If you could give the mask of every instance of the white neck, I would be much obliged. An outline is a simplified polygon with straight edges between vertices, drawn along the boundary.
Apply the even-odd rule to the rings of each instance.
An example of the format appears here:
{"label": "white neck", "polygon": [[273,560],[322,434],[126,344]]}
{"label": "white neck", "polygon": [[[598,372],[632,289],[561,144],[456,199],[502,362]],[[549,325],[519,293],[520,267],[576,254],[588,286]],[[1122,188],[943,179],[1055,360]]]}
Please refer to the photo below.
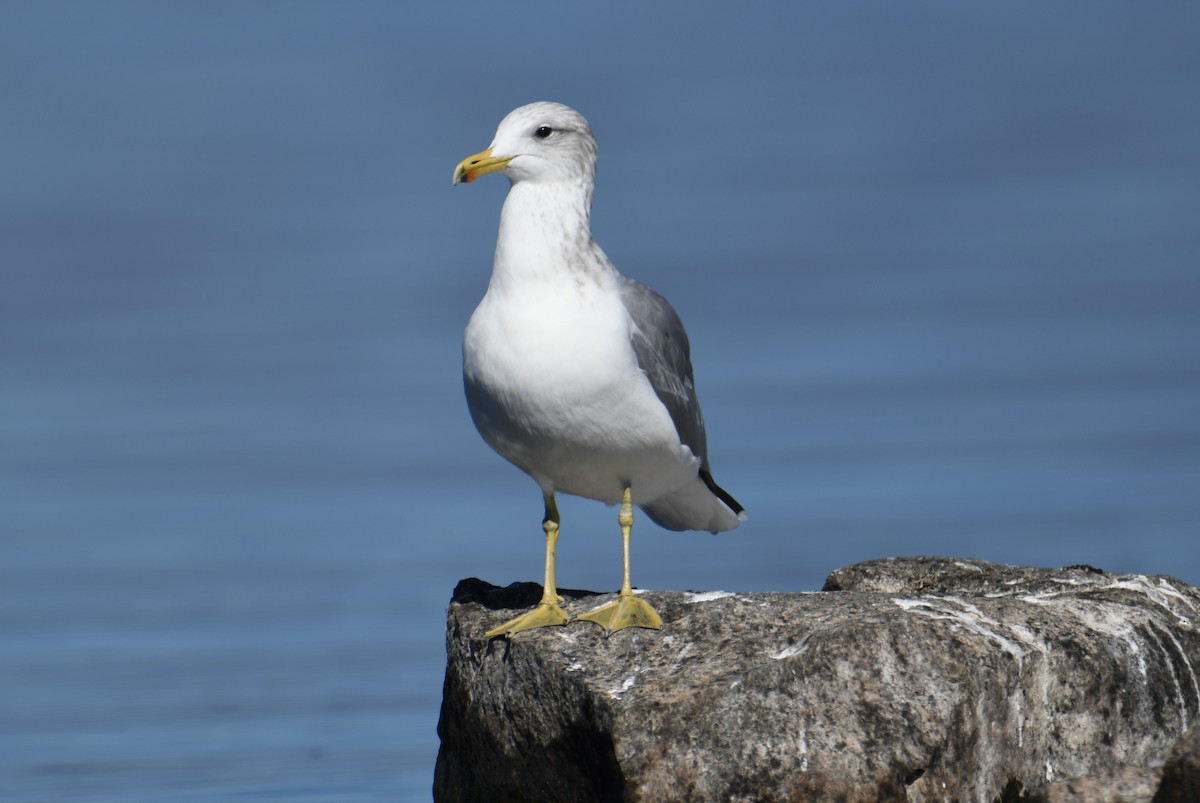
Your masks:
{"label": "white neck", "polygon": [[[582,272],[588,274],[611,267],[592,238],[590,230],[590,186],[574,182],[542,182],[520,181],[511,187],[502,209],[491,282],[493,286],[504,286],[511,282],[565,278]],[[580,265],[580,253],[586,257]]]}

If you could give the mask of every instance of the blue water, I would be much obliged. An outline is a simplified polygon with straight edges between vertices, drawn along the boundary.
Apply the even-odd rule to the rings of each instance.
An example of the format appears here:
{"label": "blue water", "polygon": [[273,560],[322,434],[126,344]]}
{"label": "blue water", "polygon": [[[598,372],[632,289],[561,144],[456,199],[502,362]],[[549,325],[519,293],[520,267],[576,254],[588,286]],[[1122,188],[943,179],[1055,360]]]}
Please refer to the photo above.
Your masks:
{"label": "blue water", "polygon": [[[847,3],[764,12],[695,2],[622,13],[597,5],[286,4],[7,4],[0,8],[0,694],[0,797],[11,800],[427,800],[437,744],[445,604],[457,579],[474,575],[499,583],[541,577],[541,501],[534,484],[487,450],[471,427],[460,390],[460,331],[486,284],[504,179],[451,188],[454,163],[487,145],[502,114],[531,99],[563,100],[590,116],[603,153],[593,223],[615,264],[670,296],[689,328],[716,476],[751,512],[743,529],[717,537],[635,528],[634,582],[646,588],[814,590],[828,571],[864,558],[933,553],[1048,566],[1075,563],[1200,579],[1200,11],[1086,3],[1075,6]],[[615,589],[621,564],[614,510],[564,498],[559,580],[566,587]]]}

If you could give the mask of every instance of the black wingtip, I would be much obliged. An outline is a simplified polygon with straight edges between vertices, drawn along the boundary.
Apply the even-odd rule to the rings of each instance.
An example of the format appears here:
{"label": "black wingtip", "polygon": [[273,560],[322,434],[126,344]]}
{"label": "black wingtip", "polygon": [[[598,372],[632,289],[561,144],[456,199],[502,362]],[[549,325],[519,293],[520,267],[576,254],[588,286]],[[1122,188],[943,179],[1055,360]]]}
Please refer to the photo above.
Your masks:
{"label": "black wingtip", "polygon": [[707,468],[700,468],[699,475],[709,490],[731,509],[740,519],[744,518],[744,508],[726,491],[716,484]]}

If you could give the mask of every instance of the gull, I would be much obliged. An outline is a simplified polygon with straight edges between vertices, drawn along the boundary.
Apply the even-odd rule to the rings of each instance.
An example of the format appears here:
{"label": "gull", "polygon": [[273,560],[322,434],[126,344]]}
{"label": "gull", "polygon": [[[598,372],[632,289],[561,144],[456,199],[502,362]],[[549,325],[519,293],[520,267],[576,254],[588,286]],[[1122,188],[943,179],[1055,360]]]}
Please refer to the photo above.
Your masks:
{"label": "gull", "polygon": [[577,111],[560,103],[538,102],[515,109],[501,121],[490,147],[459,162],[452,177],[455,185],[500,171],[512,182],[501,212],[492,273],[487,290],[463,333],[463,378],[470,415],[484,442],[535,480],[544,495],[545,575],[542,599],[534,609],[485,633],[488,639],[570,622],[556,588],[556,548],[560,522],[554,494],[561,492],[620,506],[618,516],[623,541],[624,579],[616,601],[578,617],[602,626],[606,636],[625,627],[661,628],[661,618],[648,602],[634,595],[630,578],[630,538],[635,504],[653,521],[670,530],[728,531],[746,518],[742,505],[714,482],[708,461],[705,426],[695,391],[688,338],[678,315],[662,294],[618,272],[594,240],[589,224],[598,147],[586,119]]}

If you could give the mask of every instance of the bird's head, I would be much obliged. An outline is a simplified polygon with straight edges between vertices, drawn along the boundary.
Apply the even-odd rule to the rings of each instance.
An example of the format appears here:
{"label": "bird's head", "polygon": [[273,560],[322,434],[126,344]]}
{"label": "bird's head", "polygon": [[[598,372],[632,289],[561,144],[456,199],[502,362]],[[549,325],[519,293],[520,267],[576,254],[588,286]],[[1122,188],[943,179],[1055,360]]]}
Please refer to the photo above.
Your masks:
{"label": "bird's head", "polygon": [[514,184],[520,181],[544,182],[563,181],[583,181],[589,184],[594,177],[597,158],[597,147],[588,123],[580,113],[565,105],[552,102],[537,102],[520,107],[511,112],[502,120],[488,149],[468,157],[458,164],[453,174],[453,184],[468,182],[488,173],[503,171]]}

